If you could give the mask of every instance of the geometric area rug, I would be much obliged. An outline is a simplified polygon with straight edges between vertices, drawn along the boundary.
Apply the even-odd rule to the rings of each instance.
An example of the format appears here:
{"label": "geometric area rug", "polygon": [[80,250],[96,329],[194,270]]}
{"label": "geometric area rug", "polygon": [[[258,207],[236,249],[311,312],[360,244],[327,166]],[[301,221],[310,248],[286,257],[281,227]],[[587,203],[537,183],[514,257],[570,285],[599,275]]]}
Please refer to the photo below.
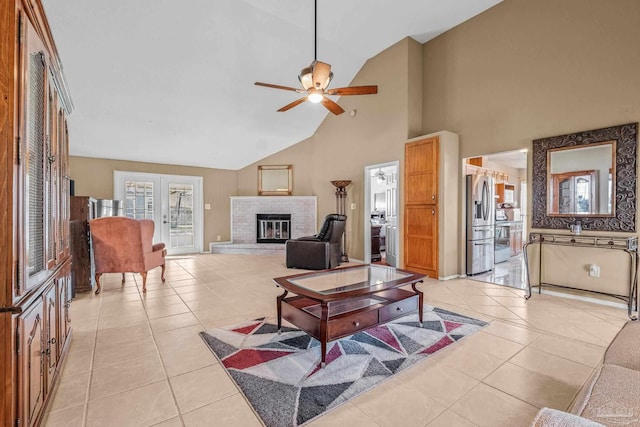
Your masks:
{"label": "geometric area rug", "polygon": [[298,329],[283,326],[281,334],[277,334],[277,326],[263,318],[199,333],[203,339],[241,390],[248,401],[267,427],[286,427],[302,425],[364,392],[404,369],[484,327],[488,323],[425,304],[422,326],[416,312],[387,323],[329,343],[327,347],[326,367],[320,368],[320,342]]}

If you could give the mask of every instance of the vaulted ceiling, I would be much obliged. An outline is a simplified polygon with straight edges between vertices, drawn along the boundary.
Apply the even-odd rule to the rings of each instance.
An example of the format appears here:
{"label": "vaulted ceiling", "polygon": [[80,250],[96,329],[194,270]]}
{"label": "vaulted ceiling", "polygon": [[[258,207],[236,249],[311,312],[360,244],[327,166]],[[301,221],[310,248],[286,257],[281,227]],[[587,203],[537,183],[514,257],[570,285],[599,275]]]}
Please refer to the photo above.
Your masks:
{"label": "vaulted ceiling", "polygon": [[[313,0],[111,0],[104,2],[92,0],[43,0],[62,61],[75,107],[70,119],[71,135],[71,155],[230,169],[239,169],[311,136],[328,113],[321,105],[305,103],[285,113],[275,111],[298,97],[296,93],[254,86],[255,81],[298,87],[297,73],[314,59]],[[334,77],[330,87],[347,86],[366,60],[407,36],[425,42],[496,4],[502,0],[318,0],[318,59],[331,64]]]}

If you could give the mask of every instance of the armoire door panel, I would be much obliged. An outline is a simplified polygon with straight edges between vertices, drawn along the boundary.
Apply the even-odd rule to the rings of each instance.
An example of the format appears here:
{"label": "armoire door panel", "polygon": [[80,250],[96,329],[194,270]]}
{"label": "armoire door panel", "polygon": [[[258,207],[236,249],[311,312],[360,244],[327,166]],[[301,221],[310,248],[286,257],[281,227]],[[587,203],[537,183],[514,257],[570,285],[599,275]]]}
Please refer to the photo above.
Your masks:
{"label": "armoire door panel", "polygon": [[22,414],[24,425],[29,426],[33,424],[43,406],[45,390],[44,342],[44,317],[42,299],[32,305],[30,309],[19,318],[19,328],[21,332],[22,342],[20,346],[24,354],[22,361],[22,366],[20,379],[22,395]]}

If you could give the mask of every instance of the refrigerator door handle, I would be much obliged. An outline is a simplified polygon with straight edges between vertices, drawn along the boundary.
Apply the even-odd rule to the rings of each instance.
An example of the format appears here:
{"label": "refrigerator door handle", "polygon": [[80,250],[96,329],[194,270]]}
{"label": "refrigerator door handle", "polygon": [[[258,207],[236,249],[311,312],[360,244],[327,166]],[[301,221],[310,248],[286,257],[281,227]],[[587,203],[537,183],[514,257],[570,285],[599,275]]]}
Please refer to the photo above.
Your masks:
{"label": "refrigerator door handle", "polygon": [[491,246],[494,244],[492,243],[474,243],[474,246]]}
{"label": "refrigerator door handle", "polygon": [[482,211],[483,219],[486,221],[488,218],[488,189],[487,182],[483,180],[482,195]]}

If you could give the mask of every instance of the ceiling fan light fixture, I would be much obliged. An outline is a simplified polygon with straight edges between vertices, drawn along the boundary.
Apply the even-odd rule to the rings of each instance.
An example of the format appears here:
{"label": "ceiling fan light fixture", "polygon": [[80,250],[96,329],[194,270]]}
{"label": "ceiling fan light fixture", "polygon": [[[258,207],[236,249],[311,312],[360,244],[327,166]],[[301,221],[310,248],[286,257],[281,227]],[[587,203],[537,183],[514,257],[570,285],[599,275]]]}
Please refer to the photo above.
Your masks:
{"label": "ceiling fan light fixture", "polygon": [[313,66],[309,66],[302,69],[298,77],[300,82],[305,90],[308,90],[313,87]]}
{"label": "ceiling fan light fixture", "polygon": [[321,89],[318,89],[312,88],[308,90],[308,96],[307,98],[309,102],[314,103],[319,103],[321,102],[323,98],[323,94]]}

